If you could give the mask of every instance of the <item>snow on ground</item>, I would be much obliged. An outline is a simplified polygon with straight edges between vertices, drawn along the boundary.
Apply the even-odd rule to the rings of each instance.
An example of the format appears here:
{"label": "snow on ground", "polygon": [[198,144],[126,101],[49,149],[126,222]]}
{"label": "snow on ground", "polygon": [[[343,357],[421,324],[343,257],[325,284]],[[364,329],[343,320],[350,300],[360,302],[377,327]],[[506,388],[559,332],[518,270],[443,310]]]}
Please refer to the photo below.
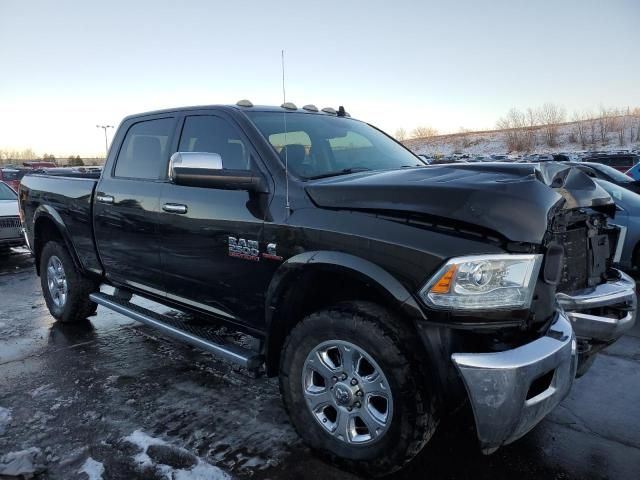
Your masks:
{"label": "snow on ground", "polygon": [[7,426],[11,421],[12,417],[11,412],[8,408],[0,407],[0,434],[3,434]]}
{"label": "snow on ground", "polygon": [[85,473],[89,480],[102,480],[105,469],[103,464],[89,457],[82,466],[78,473]]}
{"label": "snow on ground", "polygon": [[[437,136],[425,139],[410,139],[402,142],[416,154],[439,155],[450,155],[454,153],[467,153],[475,155],[503,154],[509,153],[506,144],[506,136],[504,131],[492,131],[461,133]],[[572,152],[593,150],[604,151],[626,149],[640,149],[640,142],[630,143],[620,146],[615,132],[609,133],[607,146],[598,145],[584,147],[579,143],[571,142],[572,131],[575,127],[572,123],[559,126],[558,146],[551,148],[544,144],[542,131],[536,132],[537,144],[532,153]]]}
{"label": "snow on ground", "polygon": [[[140,467],[151,468],[155,467],[170,480],[228,480],[232,478],[224,471],[195,456],[186,450],[169,444],[163,440],[149,435],[140,430],[136,430],[128,436],[124,440],[137,446],[141,451],[134,456],[134,460]],[[152,454],[150,449],[154,449]]]}

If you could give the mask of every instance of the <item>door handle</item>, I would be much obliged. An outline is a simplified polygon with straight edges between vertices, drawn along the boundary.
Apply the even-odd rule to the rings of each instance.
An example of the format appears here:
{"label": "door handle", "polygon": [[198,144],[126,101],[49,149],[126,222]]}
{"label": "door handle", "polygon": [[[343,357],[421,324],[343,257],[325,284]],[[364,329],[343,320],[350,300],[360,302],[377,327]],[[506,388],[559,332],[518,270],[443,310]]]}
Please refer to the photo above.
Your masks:
{"label": "door handle", "polygon": [[96,200],[101,203],[109,204],[113,204],[114,202],[114,197],[110,195],[97,194],[96,196]]}
{"label": "door handle", "polygon": [[163,205],[162,209],[166,212],[170,213],[183,214],[187,213],[187,206],[182,204],[176,204],[168,203]]}

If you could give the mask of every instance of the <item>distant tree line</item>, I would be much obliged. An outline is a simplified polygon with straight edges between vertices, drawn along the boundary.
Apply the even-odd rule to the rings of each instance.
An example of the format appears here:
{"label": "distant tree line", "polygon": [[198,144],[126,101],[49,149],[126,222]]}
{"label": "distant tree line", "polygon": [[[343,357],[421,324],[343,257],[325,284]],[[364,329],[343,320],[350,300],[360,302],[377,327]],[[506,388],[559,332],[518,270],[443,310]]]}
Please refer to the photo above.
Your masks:
{"label": "distant tree line", "polygon": [[[537,108],[528,108],[524,110],[512,108],[496,122],[496,128],[502,131],[507,151],[527,152],[532,151],[538,146],[557,147],[561,144],[561,135],[567,143],[577,144],[586,149],[615,144],[622,147],[629,144],[640,142],[640,108],[613,108],[601,106],[595,114],[592,110],[574,111],[569,121],[565,107],[552,103],[547,103]],[[418,127],[409,133],[403,128],[398,129],[395,134],[396,140],[422,139],[429,141],[438,136],[438,131],[430,127]],[[477,142],[475,133],[461,127],[460,133],[456,134],[456,149],[466,148]]]}
{"label": "distant tree line", "polygon": [[84,159],[79,155],[71,155],[65,159],[58,159],[54,154],[45,153],[41,156],[36,154],[30,147],[26,149],[20,150],[0,149],[0,165],[6,165],[11,164],[19,166],[26,161],[45,161],[54,163],[59,166],[83,166],[86,164],[92,165],[104,163],[104,158],[100,158],[100,157],[88,159]]}

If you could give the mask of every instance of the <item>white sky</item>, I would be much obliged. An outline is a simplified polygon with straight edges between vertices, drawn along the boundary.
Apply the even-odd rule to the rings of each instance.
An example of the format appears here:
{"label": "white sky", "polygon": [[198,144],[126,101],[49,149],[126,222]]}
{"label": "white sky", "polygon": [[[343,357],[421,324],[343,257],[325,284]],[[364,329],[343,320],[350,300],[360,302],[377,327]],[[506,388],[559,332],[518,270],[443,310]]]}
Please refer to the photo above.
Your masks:
{"label": "white sky", "polygon": [[247,97],[257,104],[281,104],[280,49],[286,49],[287,99],[300,105],[312,102],[320,107],[344,105],[351,114],[392,133],[399,127],[432,126],[446,133],[462,128],[489,129],[512,106],[524,108],[554,101],[570,111],[586,108],[640,106],[640,2],[636,0],[539,0],[534,2],[517,0],[435,2],[429,1],[328,0],[306,4],[295,0],[251,1],[245,0],[164,2],[147,0],[77,1],[0,0],[0,148],[33,148],[38,153],[94,155],[103,152],[104,136],[95,124],[116,124],[127,114],[154,109],[195,104],[231,103]]}

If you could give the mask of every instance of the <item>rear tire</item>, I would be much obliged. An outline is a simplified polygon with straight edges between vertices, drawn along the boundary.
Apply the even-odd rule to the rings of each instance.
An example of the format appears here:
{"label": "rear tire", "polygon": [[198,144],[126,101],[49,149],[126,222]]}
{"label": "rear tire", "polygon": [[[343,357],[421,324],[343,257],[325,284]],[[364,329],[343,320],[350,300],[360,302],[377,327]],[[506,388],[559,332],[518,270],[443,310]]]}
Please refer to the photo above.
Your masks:
{"label": "rear tire", "polygon": [[[438,423],[437,406],[433,379],[428,374],[428,368],[422,346],[411,331],[383,307],[368,302],[347,302],[311,314],[294,327],[285,343],[280,366],[280,388],[286,409],[297,432],[310,447],[346,469],[370,476],[382,476],[397,470],[417,455],[432,436]],[[349,363],[349,358],[357,359]]]}
{"label": "rear tire", "polygon": [[51,314],[56,320],[67,323],[83,321],[96,312],[97,305],[89,299],[89,294],[98,290],[99,283],[82,275],[71,258],[65,246],[56,241],[48,241],[42,251],[40,261],[40,273],[41,285],[46,304]]}

